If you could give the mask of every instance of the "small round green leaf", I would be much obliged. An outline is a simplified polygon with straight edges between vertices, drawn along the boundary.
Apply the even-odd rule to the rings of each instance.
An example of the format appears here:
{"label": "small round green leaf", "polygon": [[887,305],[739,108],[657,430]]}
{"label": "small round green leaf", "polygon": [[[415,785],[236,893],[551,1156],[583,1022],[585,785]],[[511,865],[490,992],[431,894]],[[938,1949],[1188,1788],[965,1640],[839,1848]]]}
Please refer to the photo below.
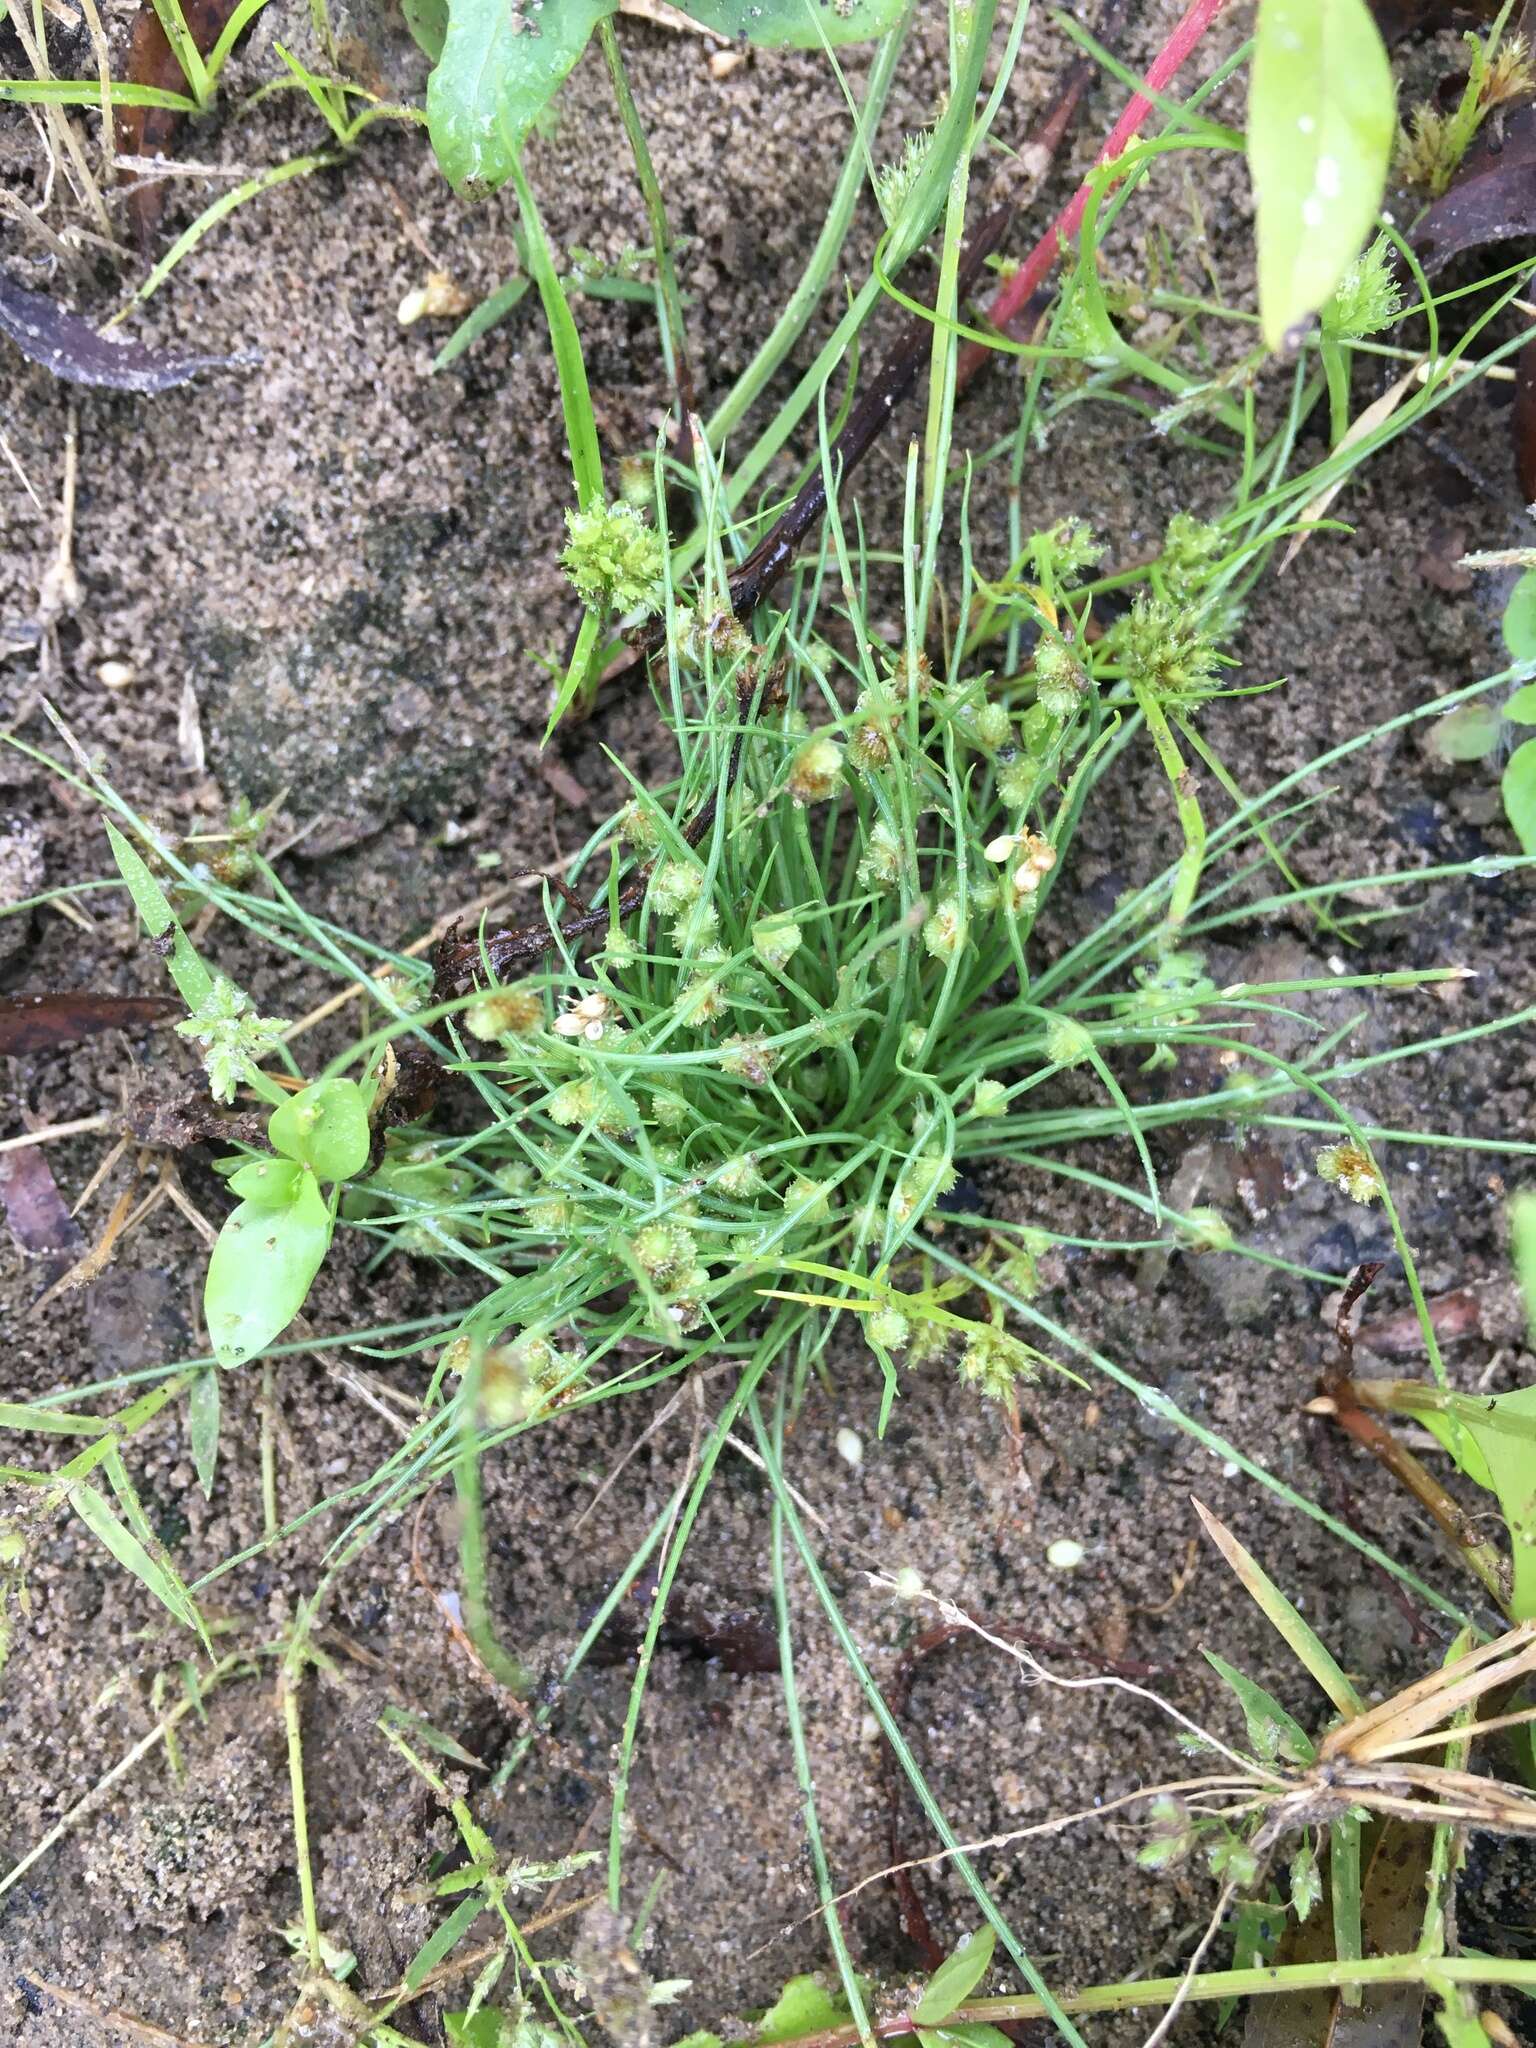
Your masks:
{"label": "small round green leaf", "polygon": [[1431,752],[1446,763],[1462,763],[1485,758],[1498,745],[1502,723],[1499,711],[1484,699],[1461,705],[1431,724],[1428,731],[1427,744]]}
{"label": "small round green leaf", "polygon": [[1327,301],[1371,229],[1380,206],[1396,125],[1395,95],[1387,52],[1365,0],[1260,0],[1248,111],[1247,150],[1256,203],[1259,302],[1263,337],[1271,349],[1280,346],[1289,330]]}
{"label": "small round green leaf", "polygon": [[1503,639],[1512,659],[1519,660],[1536,658],[1536,570],[1527,570],[1517,580],[1508,598],[1501,622]]}
{"label": "small round green leaf", "polygon": [[314,1083],[275,1109],[268,1123],[268,1136],[275,1150],[312,1168],[319,1179],[330,1182],[348,1179],[360,1172],[368,1160],[371,1142],[364,1091],[354,1082],[337,1079]]}
{"label": "small round green leaf", "polygon": [[1503,715],[1506,720],[1522,724],[1536,724],[1536,684],[1528,684],[1516,692],[1515,696],[1505,705]]}
{"label": "small round green leaf", "polygon": [[292,1159],[274,1158],[245,1161],[229,1178],[231,1192],[256,1207],[284,1207],[293,1200],[298,1180],[305,1169]]}
{"label": "small round green leaf", "polygon": [[1525,854],[1536,855],[1536,738],[1525,742],[1517,748],[1506,766],[1502,781],[1502,792],[1505,812]]}
{"label": "small round green leaf", "polygon": [[212,1251],[204,1292],[204,1311],[215,1355],[226,1368],[241,1364],[260,1354],[288,1325],[301,1308],[330,1243],[333,1219],[312,1173],[303,1172],[288,1206],[275,1209],[243,1201],[229,1216]]}
{"label": "small round green leaf", "polygon": [[937,2027],[959,2008],[983,1980],[991,1963],[995,1944],[995,1931],[989,1924],[978,1930],[939,1966],[930,1979],[912,2014],[914,2020],[924,2026]]}

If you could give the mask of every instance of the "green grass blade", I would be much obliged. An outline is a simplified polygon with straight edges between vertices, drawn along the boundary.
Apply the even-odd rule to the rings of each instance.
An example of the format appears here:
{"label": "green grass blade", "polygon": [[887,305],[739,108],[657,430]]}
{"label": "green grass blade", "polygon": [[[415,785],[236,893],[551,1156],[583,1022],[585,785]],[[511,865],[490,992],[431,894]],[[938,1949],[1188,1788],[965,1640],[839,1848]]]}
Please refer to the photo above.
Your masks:
{"label": "green grass blade", "polygon": [[1364,1703],[1332,1655],[1300,1613],[1237,1538],[1196,1498],[1193,1503],[1207,1532],[1243,1586],[1312,1677],[1347,1719],[1364,1712]]}

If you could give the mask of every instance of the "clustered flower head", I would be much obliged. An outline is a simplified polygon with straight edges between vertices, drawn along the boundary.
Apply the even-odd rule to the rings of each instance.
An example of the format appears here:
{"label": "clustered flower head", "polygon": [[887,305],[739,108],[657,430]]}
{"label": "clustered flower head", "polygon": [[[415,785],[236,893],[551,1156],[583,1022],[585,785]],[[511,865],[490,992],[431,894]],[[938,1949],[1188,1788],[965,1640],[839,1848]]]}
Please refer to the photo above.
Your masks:
{"label": "clustered flower head", "polygon": [[894,830],[882,820],[877,820],[871,829],[858,865],[857,876],[861,887],[883,892],[893,885],[901,874],[902,854],[900,842]]}
{"label": "clustered flower head", "polygon": [[281,1042],[287,1020],[257,1016],[246,993],[224,975],[215,974],[208,994],[195,1012],[175,1029],[200,1047],[213,1099],[230,1104],[249,1070]]}
{"label": "clustered flower head", "polygon": [[529,983],[518,986],[491,990],[479,997],[466,1008],[463,1018],[465,1028],[473,1037],[490,1041],[524,1036],[538,1029],[544,1021],[544,999],[541,990]]}
{"label": "clustered flower head", "polygon": [[1039,580],[1059,585],[1079,580],[1086,571],[1097,566],[1106,551],[1084,520],[1074,516],[1063,519],[1048,529],[1030,536],[1026,551]]}
{"label": "clustered flower head", "polygon": [[889,1352],[906,1348],[911,1336],[911,1326],[908,1317],[897,1309],[887,1306],[871,1314],[865,1324],[867,1334],[873,1342]]}
{"label": "clustered flower head", "polygon": [[929,1202],[953,1189],[958,1176],[952,1160],[941,1153],[924,1151],[910,1160],[897,1182],[888,1204],[889,1218],[899,1228],[904,1228]]}
{"label": "clustered flower head", "polygon": [[1057,858],[1056,849],[1044,838],[1027,829],[1019,833],[1002,835],[990,841],[984,851],[987,859],[1000,864],[1011,864],[1010,881],[1012,907],[1015,911],[1035,896],[1046,874],[1054,868]]}
{"label": "clustered flower head", "polygon": [[1051,1017],[1047,1026],[1045,1041],[1046,1056],[1053,1064],[1061,1066],[1074,1066],[1086,1059],[1093,1049],[1092,1034],[1076,1020],[1063,1016],[1057,1015]]}
{"label": "clustered flower head", "polygon": [[1199,611],[1142,593],[1134,600],[1130,613],[1111,630],[1111,639],[1124,664],[1126,677],[1134,689],[1141,689],[1162,702],[1193,705],[1212,694],[1223,659],[1208,635]]}
{"label": "clustered flower head", "polygon": [[1056,639],[1043,639],[1034,651],[1034,697],[1044,712],[1064,724],[1075,713],[1087,691],[1087,679],[1071,648]]}
{"label": "clustered flower head", "polygon": [[923,939],[925,947],[932,956],[941,961],[951,960],[965,944],[968,923],[955,896],[946,896],[939,901],[923,925]]}
{"label": "clustered flower head", "polygon": [[656,1223],[641,1228],[635,1235],[632,1246],[637,1263],[655,1285],[665,1288],[691,1272],[697,1262],[697,1248],[692,1233],[678,1225]]}
{"label": "clustered flower head", "polygon": [[827,800],[836,793],[842,781],[843,751],[829,732],[824,731],[814,735],[801,746],[792,759],[786,780],[788,795],[801,807]]}
{"label": "clustered flower head", "polygon": [[782,972],[801,945],[804,937],[801,926],[791,917],[777,916],[759,921],[752,926],[752,945],[758,959],[771,971]]}
{"label": "clustered flower head", "polygon": [[662,602],[665,552],[661,538],[633,505],[621,502],[566,511],[569,539],[561,557],[575,589],[591,610],[655,612]]}
{"label": "clustered flower head", "polygon": [[763,1033],[734,1034],[723,1041],[720,1061],[726,1071],[755,1085],[766,1085],[778,1061],[778,1051],[768,1044]]}
{"label": "clustered flower head", "polygon": [[960,1376],[988,1397],[1000,1401],[1010,1400],[1017,1380],[1034,1378],[1030,1353],[1021,1342],[1001,1329],[990,1326],[976,1329],[970,1337],[959,1363]]}
{"label": "clustered flower head", "polygon": [[1348,1141],[1318,1151],[1315,1162],[1317,1172],[1324,1181],[1337,1186],[1354,1202],[1367,1205],[1383,1193],[1383,1182],[1371,1157],[1360,1147]]}

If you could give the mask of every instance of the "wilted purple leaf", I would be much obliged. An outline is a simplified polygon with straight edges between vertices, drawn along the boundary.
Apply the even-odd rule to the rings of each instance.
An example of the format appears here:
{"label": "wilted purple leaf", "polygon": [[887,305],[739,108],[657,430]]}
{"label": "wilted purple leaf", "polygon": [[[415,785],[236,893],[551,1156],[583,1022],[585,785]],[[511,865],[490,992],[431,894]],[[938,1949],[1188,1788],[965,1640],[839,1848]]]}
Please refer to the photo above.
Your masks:
{"label": "wilted purple leaf", "polygon": [[0,270],[0,329],[30,358],[62,380],[83,385],[154,394],[182,384],[202,370],[246,366],[259,359],[251,353],[228,356],[172,356],[135,341],[119,341],[40,294],[27,290]]}

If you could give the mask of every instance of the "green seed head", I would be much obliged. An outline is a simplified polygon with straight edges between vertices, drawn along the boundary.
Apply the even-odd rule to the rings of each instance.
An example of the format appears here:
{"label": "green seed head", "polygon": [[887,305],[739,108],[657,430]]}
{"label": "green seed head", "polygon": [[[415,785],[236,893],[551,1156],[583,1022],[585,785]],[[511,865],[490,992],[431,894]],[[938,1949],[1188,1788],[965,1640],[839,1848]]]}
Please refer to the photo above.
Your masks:
{"label": "green seed head", "polygon": [[860,886],[872,890],[884,890],[894,885],[900,876],[903,863],[901,846],[893,829],[883,821],[877,821],[871,829],[857,869]]}
{"label": "green seed head", "polygon": [[1051,1019],[1047,1027],[1045,1042],[1046,1056],[1053,1064],[1061,1066],[1074,1066],[1085,1060],[1093,1049],[1092,1035],[1085,1027],[1070,1018],[1058,1016]]}
{"label": "green seed head", "polygon": [[1367,1206],[1384,1192],[1379,1173],[1369,1155],[1353,1143],[1343,1142],[1319,1151],[1316,1156],[1316,1168],[1323,1181],[1336,1185],[1354,1202]]}
{"label": "green seed head", "polygon": [[489,1041],[525,1036],[541,1027],[544,1021],[544,999],[541,991],[531,985],[496,990],[483,995],[467,1007],[464,1013],[465,1029],[474,1037]]}
{"label": "green seed head", "polygon": [[696,1263],[696,1244],[690,1232],[676,1225],[665,1222],[644,1226],[634,1236],[632,1247],[637,1263],[656,1287],[667,1288],[690,1272]]}
{"label": "green seed head", "polygon": [[888,1351],[897,1351],[907,1347],[911,1334],[911,1326],[907,1317],[895,1308],[887,1307],[877,1311],[867,1318],[865,1328],[871,1340]]}
{"label": "green seed head", "polygon": [[923,939],[928,952],[939,961],[947,961],[955,957],[965,943],[967,923],[957,900],[947,896],[939,902],[923,926]]}
{"label": "green seed head", "polygon": [[796,804],[803,807],[828,800],[837,792],[842,780],[843,751],[831,734],[824,731],[811,737],[793,756],[786,780],[787,791]]}
{"label": "green seed head", "polygon": [[752,927],[752,945],[758,959],[772,972],[782,972],[802,943],[803,933],[800,925],[791,918],[779,917],[760,921]]}
{"label": "green seed head", "polygon": [[655,612],[662,601],[665,552],[662,540],[633,504],[622,502],[566,511],[569,538],[561,559],[571,581],[588,609]]}
{"label": "green seed head", "polygon": [[1043,638],[1035,654],[1034,664],[1038,703],[1053,720],[1064,723],[1075,715],[1087,690],[1087,679],[1073,653],[1058,640]]}

